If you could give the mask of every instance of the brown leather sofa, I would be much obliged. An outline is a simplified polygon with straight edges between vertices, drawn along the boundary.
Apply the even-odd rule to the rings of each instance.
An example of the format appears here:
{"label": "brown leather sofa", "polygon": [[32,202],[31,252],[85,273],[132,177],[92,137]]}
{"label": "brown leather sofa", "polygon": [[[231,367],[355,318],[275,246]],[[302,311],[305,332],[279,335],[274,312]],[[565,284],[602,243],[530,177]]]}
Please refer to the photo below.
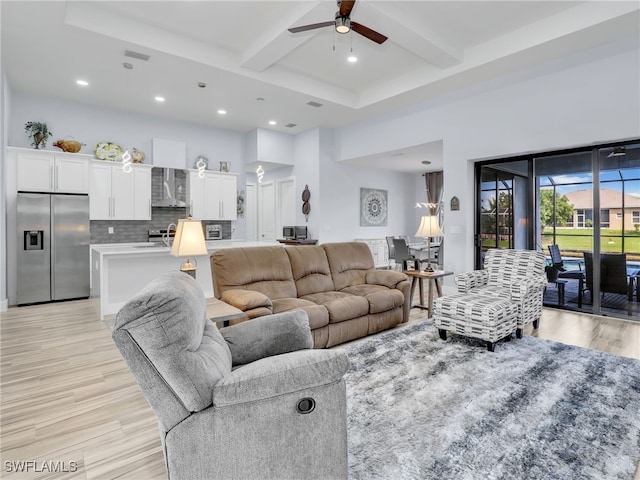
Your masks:
{"label": "brown leather sofa", "polygon": [[307,313],[316,348],[325,348],[394,327],[400,323],[408,321],[410,305],[410,282],[404,273],[375,269],[371,252],[366,244],[359,242],[340,243],[331,243],[315,246],[272,246],[222,249],[213,253],[210,258],[214,291],[217,298],[242,310],[250,319],[291,310],[302,309]]}

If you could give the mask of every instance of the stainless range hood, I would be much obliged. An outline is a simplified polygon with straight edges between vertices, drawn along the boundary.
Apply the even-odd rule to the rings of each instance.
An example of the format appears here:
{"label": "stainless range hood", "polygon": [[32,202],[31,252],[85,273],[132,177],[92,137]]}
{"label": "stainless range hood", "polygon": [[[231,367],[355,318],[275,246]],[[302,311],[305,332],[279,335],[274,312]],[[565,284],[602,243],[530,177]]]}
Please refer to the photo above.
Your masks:
{"label": "stainless range hood", "polygon": [[184,196],[183,187],[176,179],[176,169],[157,167],[152,170],[160,169],[162,176],[162,183],[161,196],[153,196],[152,203],[152,207],[186,207],[187,203],[183,200]]}

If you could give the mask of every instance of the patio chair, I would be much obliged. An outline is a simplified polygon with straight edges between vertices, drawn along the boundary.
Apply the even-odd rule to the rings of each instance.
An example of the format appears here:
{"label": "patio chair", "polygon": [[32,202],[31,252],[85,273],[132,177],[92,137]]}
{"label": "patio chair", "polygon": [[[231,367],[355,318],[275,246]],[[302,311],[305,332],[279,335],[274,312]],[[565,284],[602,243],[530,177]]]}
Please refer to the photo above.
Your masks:
{"label": "patio chair", "polygon": [[552,264],[549,268],[554,269],[557,273],[557,278],[568,279],[579,279],[584,278],[584,273],[581,269],[581,265],[579,264],[579,271],[566,271],[560,250],[557,244],[553,244],[548,246],[551,258]]}
{"label": "patio chair", "polygon": [[[626,254],[608,254],[602,253],[600,256],[600,289],[603,299],[605,293],[623,294],[627,296],[629,301],[633,300],[634,278],[627,275]],[[584,252],[586,284],[585,288],[592,296],[593,290],[593,252]],[[579,292],[580,299],[583,293]]]}

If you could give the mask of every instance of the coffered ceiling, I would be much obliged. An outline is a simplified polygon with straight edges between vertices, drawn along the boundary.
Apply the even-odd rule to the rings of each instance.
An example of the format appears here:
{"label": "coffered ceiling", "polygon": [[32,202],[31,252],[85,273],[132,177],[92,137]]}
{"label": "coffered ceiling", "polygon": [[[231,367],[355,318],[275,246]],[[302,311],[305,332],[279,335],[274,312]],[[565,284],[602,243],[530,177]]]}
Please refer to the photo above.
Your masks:
{"label": "coffered ceiling", "polygon": [[[640,9],[638,1],[423,1],[357,0],[350,18],[389,37],[381,46],[352,31],[340,36],[331,26],[296,34],[287,31],[291,27],[333,20],[337,7],[335,1],[42,1],[1,1],[2,64],[13,90],[246,132],[258,127],[296,134],[314,127],[338,127],[392,110],[622,38],[640,34]],[[420,163],[429,153],[442,151],[430,144],[424,152],[416,147],[406,152],[388,152],[381,159],[369,158],[368,162],[385,162],[391,153],[408,158],[402,171],[425,171]],[[149,56],[147,61],[125,55],[127,51]],[[81,88],[74,82],[84,78],[90,85]],[[350,63],[345,59],[352,53],[359,61]],[[162,104],[153,100],[156,95],[166,98]],[[134,66],[129,70],[122,67],[125,62]],[[206,82],[206,88],[198,88],[198,82]],[[217,114],[218,109],[226,110],[226,115]]]}

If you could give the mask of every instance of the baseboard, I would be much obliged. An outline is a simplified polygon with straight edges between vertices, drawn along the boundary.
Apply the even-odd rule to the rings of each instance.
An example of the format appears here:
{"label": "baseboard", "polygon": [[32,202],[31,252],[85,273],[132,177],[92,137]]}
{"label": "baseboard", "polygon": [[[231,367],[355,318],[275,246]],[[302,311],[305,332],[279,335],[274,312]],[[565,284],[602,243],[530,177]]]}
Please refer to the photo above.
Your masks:
{"label": "baseboard", "polygon": [[2,299],[4,300],[0,301],[0,312],[6,312],[8,309],[8,299]]}

